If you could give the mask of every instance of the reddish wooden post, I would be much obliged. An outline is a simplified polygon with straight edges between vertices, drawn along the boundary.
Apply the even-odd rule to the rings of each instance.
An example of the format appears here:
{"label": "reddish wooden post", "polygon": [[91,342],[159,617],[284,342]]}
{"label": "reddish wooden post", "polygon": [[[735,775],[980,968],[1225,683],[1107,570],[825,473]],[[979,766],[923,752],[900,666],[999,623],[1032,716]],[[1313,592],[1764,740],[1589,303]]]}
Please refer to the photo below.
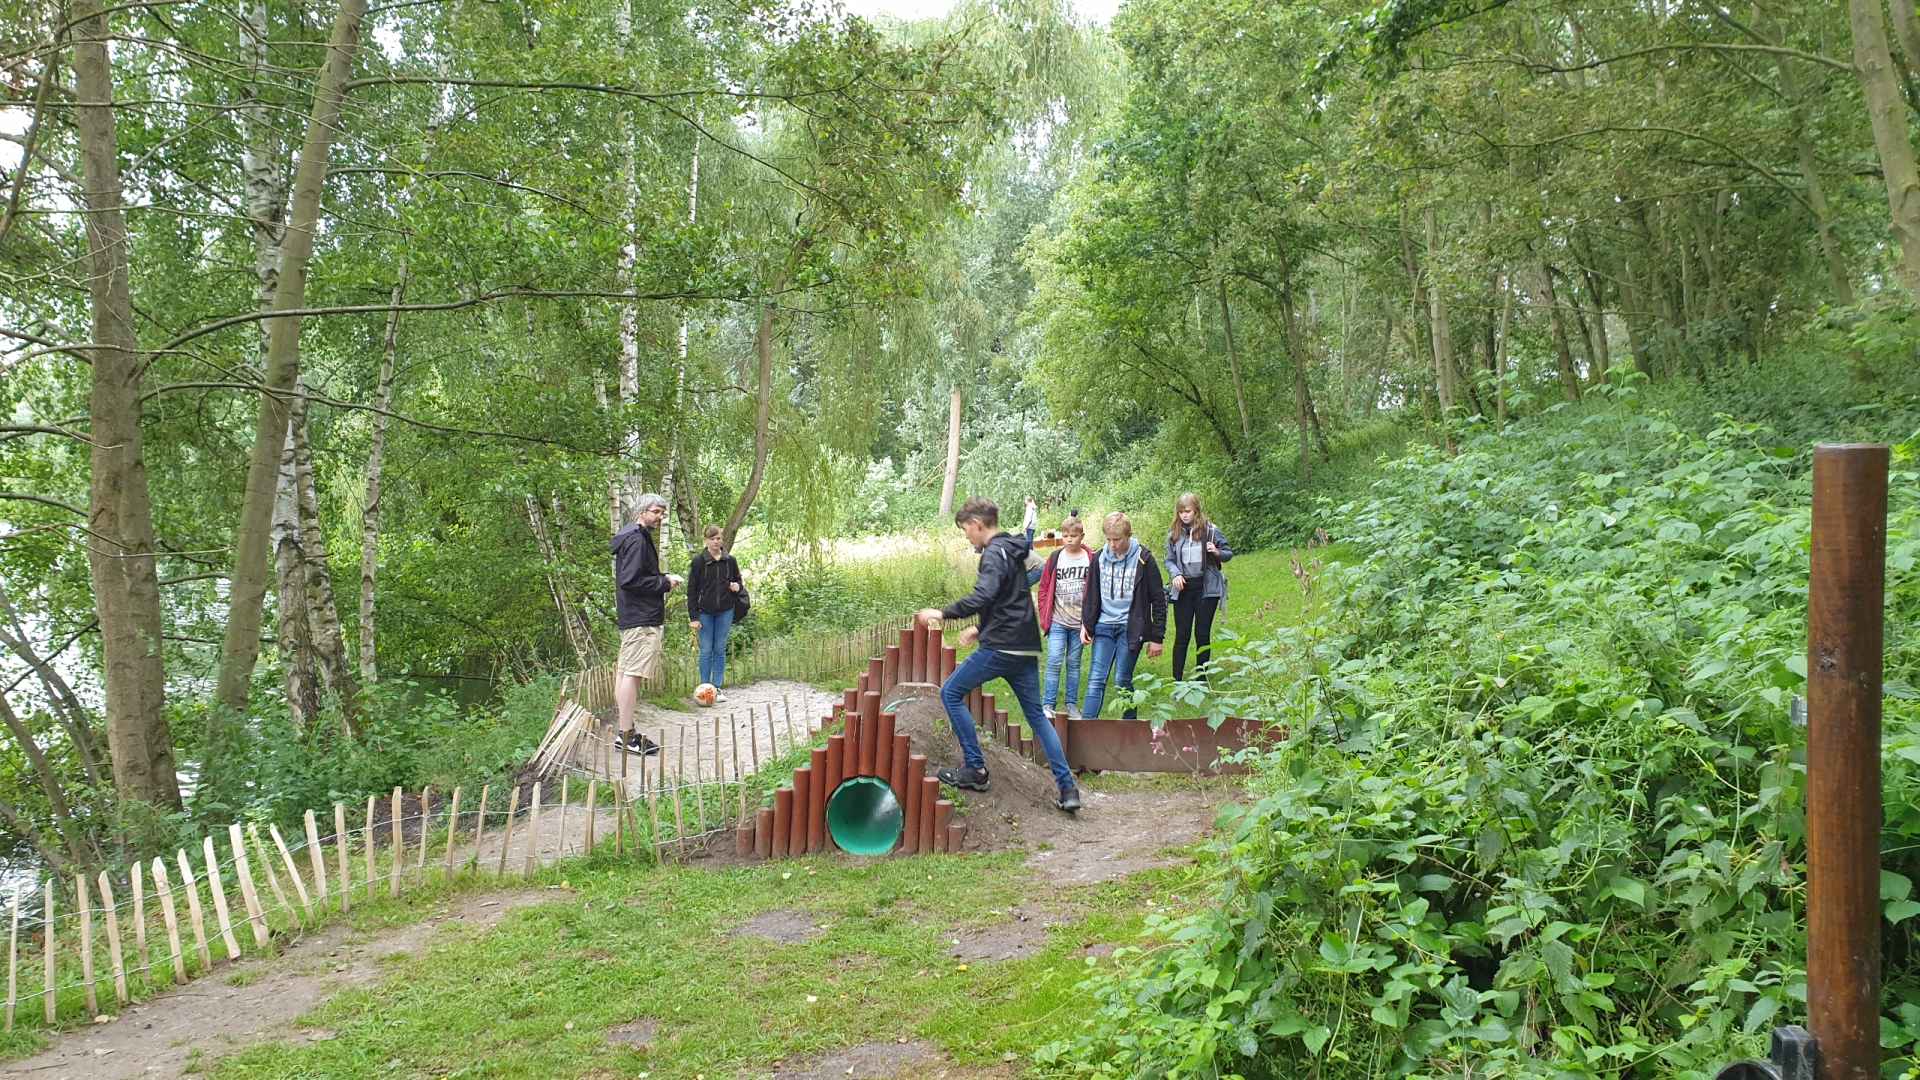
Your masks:
{"label": "reddish wooden post", "polygon": [[881,686],[887,693],[906,680],[901,673],[902,658],[900,649],[894,645],[887,645],[882,656],[882,671]]}
{"label": "reddish wooden post", "polygon": [[793,773],[793,789],[794,811],[791,817],[791,831],[787,843],[789,853],[795,856],[807,853],[812,801],[812,785],[813,773],[810,765],[795,769]]}
{"label": "reddish wooden post", "polygon": [[939,779],[932,775],[921,778],[920,825],[919,852],[930,853],[934,851],[935,823],[935,808],[939,802]]}
{"label": "reddish wooden post", "polygon": [[805,850],[810,853],[822,851],[824,844],[824,808],[828,782],[827,749],[815,746],[810,752],[809,770],[812,782],[809,788],[809,804],[807,814],[807,842]]}
{"label": "reddish wooden post", "polygon": [[903,846],[908,853],[916,853],[922,850],[920,846],[920,820],[923,809],[922,805],[927,759],[925,755],[910,753],[906,776],[904,780],[907,796],[905,807],[907,827],[904,831]]}
{"label": "reddish wooden post", "polygon": [[893,787],[892,765],[894,758],[895,726],[898,718],[891,712],[881,713],[874,741],[874,768],[872,774]]}
{"label": "reddish wooden post", "polygon": [[880,694],[870,691],[863,694],[861,700],[861,723],[859,741],[858,768],[853,770],[854,775],[871,776],[876,775],[876,758],[878,743],[878,729],[880,725]]}
{"label": "reddish wooden post", "polygon": [[940,671],[940,651],[942,647],[942,632],[937,628],[929,625],[923,628],[921,667],[923,682],[937,684],[941,682]]}
{"label": "reddish wooden post", "polygon": [[1883,810],[1880,766],[1884,627],[1884,583],[1889,452],[1885,444],[1816,446],[1814,457],[1808,648],[1808,1024],[1817,1040],[1821,1080],[1877,1080],[1880,1074],[1879,1014],[1880,964],[1879,844]]}
{"label": "reddish wooden post", "polygon": [[955,647],[942,644],[940,648],[940,665],[938,678],[934,682],[943,684],[952,674],[957,666],[957,651]]}
{"label": "reddish wooden post", "polygon": [[918,623],[900,629],[898,644],[902,667],[901,674],[902,681],[920,682],[919,673],[915,670],[917,653],[912,646],[917,639]]}
{"label": "reddish wooden post", "polygon": [[794,802],[794,790],[789,787],[781,787],[776,790],[771,825],[771,857],[776,858],[785,858],[788,854],[788,846]]}

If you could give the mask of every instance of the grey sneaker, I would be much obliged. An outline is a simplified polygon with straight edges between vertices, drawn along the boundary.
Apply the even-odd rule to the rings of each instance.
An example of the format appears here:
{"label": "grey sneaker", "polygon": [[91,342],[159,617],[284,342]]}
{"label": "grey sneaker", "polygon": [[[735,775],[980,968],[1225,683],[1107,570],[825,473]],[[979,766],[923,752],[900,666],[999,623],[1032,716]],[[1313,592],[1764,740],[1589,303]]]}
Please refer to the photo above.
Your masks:
{"label": "grey sneaker", "polygon": [[982,792],[988,791],[990,786],[990,778],[987,770],[963,766],[956,768],[939,770],[937,776],[941,783],[957,788]]}
{"label": "grey sneaker", "polygon": [[1057,804],[1059,809],[1068,813],[1076,813],[1082,806],[1081,795],[1077,785],[1069,784],[1061,789]]}

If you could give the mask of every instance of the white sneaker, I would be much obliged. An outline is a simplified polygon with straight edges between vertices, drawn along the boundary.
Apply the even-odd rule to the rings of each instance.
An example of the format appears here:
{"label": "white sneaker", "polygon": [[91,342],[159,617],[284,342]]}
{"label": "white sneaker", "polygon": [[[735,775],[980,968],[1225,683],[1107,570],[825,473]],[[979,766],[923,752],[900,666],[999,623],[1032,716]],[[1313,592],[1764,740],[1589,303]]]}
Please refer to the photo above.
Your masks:
{"label": "white sneaker", "polygon": [[729,699],[724,693],[716,693],[714,700],[716,704],[727,702]]}
{"label": "white sneaker", "polygon": [[1054,718],[1055,713],[1052,707],[1048,706],[1049,707],[1043,707],[1043,715],[1050,723]]}

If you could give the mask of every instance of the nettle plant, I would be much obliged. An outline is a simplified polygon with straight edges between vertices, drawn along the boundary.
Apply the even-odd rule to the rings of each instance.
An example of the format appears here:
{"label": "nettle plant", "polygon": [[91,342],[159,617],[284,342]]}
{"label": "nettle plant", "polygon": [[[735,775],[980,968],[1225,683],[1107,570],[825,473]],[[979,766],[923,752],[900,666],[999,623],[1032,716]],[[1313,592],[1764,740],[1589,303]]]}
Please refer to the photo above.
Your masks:
{"label": "nettle plant", "polygon": [[[1368,500],[1341,508],[1341,534],[1372,547],[1367,559],[1320,576],[1329,605],[1302,629],[1231,648],[1228,697],[1182,688],[1215,713],[1266,716],[1287,728],[1287,742],[1257,757],[1250,804],[1230,811],[1219,904],[1198,915],[1150,923],[1154,947],[1088,980],[1098,1006],[1082,1036],[1044,1047],[1037,1060],[1057,1075],[1218,1077],[1587,1076],[1705,1077],[1734,1056],[1762,1056],[1769,1027],[1804,1015],[1804,735],[1787,706],[1804,688],[1809,456],[1769,446],[1759,428],[1728,422],[1701,439],[1657,414],[1618,408],[1548,420],[1469,441],[1455,458],[1423,452],[1393,467]],[[1911,444],[1897,449],[1889,539],[1885,799],[1886,1043],[1893,1058],[1920,1047],[1920,962],[1916,962],[1914,877],[1920,876],[1920,711],[1912,685],[1920,658],[1905,630],[1920,616],[1920,517]]]}

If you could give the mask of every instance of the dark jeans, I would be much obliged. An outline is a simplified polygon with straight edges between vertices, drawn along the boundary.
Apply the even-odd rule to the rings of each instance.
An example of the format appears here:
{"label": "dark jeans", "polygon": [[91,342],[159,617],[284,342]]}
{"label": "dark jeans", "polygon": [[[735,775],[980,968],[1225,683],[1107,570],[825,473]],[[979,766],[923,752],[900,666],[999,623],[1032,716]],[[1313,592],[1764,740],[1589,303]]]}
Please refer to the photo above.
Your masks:
{"label": "dark jeans", "polygon": [[943,683],[940,696],[968,767],[985,770],[985,759],[979,743],[976,726],[965,700],[968,694],[994,678],[1003,678],[1012,690],[1024,716],[1027,727],[1041,744],[1057,785],[1063,789],[1073,783],[1073,775],[1067,764],[1055,730],[1040,707],[1039,657],[1019,655],[981,648],[969,655]]}
{"label": "dark jeans", "polygon": [[1176,681],[1184,678],[1187,653],[1190,637],[1195,645],[1195,676],[1210,682],[1211,636],[1212,624],[1219,606],[1220,597],[1200,597],[1200,587],[1190,585],[1179,593],[1174,600],[1175,640],[1172,650],[1172,671]]}

